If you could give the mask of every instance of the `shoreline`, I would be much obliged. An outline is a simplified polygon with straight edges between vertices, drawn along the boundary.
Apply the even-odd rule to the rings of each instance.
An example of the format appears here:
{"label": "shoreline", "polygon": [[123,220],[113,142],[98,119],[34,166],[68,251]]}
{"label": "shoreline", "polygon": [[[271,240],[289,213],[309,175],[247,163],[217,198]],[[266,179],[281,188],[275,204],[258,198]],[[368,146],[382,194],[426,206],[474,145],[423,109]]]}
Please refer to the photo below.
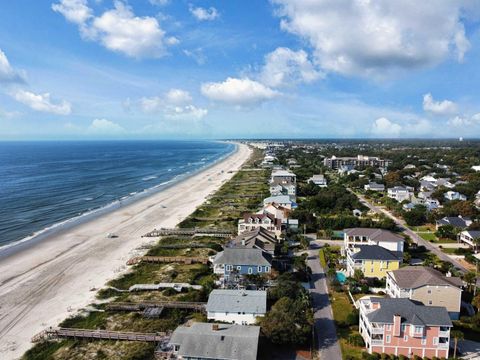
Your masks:
{"label": "shoreline", "polygon": [[[157,242],[157,238],[140,238],[154,228],[165,227],[174,227],[204,202],[207,196],[216,191],[238,171],[251,154],[251,150],[244,144],[236,144],[237,148],[230,154],[198,172],[162,190],[90,220],[54,234],[0,261],[0,291],[2,302],[0,309],[0,358],[5,359],[17,359],[31,346],[30,337],[47,327],[56,325],[62,320],[83,308],[95,299],[96,291],[104,286],[107,281],[117,277],[128,269],[125,263],[130,258],[145,252],[145,246]],[[119,238],[108,238],[104,235],[110,232],[116,233]]]}
{"label": "shoreline", "polygon": [[238,151],[238,143],[234,143],[226,141],[218,141],[234,145],[233,150],[209,163],[192,171],[177,175],[166,181],[143,190],[129,196],[128,195],[101,206],[78,215],[52,224],[25,237],[2,245],[0,245],[0,261],[5,258],[12,256],[16,253],[26,249],[30,246],[34,246],[37,243],[47,239],[52,236],[58,235],[65,231],[82,224],[94,220],[98,217],[103,216],[129,205],[165,190],[202,172],[220,163]]}

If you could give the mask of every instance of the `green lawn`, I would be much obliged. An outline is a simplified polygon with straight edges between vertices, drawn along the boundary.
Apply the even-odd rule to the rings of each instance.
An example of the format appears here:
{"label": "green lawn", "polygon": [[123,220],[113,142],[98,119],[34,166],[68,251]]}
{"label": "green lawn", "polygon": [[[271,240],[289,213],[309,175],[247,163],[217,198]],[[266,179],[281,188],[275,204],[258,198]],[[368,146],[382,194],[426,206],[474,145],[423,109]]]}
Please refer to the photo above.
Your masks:
{"label": "green lawn", "polygon": [[417,232],[418,235],[423,239],[427,241],[436,241],[438,240],[434,233],[430,232]]}
{"label": "green lawn", "polygon": [[320,249],[319,252],[319,258],[321,266],[325,269],[327,268],[327,262],[326,264],[325,254],[323,249]]}

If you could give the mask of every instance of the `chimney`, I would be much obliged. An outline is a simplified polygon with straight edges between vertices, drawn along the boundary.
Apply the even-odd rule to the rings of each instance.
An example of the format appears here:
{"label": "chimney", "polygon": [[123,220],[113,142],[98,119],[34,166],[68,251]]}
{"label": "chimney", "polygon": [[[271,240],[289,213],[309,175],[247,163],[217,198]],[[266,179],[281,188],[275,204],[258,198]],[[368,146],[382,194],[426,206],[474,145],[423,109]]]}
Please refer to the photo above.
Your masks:
{"label": "chimney", "polygon": [[212,330],[214,331],[218,331],[219,329],[219,325],[217,324],[212,324]]}
{"label": "chimney", "polygon": [[394,321],[393,328],[393,336],[400,336],[401,328],[401,316],[397,314],[395,314],[393,318],[393,323]]}

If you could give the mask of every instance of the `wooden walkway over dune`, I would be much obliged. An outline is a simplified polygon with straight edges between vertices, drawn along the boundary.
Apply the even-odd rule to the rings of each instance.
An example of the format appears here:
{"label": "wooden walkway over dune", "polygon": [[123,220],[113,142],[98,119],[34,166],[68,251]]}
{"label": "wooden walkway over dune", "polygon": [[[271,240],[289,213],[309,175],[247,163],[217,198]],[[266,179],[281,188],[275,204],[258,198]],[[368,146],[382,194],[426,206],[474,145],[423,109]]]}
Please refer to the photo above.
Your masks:
{"label": "wooden walkway over dune", "polygon": [[125,302],[111,303],[106,306],[106,310],[111,311],[143,311],[149,308],[165,308],[186,309],[204,312],[206,309],[206,303],[200,302],[191,302],[169,301],[158,301],[154,302],[143,302],[137,303]]}
{"label": "wooden walkway over dune", "polygon": [[31,340],[34,343],[50,339],[61,338],[90,339],[117,340],[132,341],[155,342],[161,342],[169,339],[170,334],[162,332],[154,333],[122,332],[122,331],[97,330],[70,328],[49,328],[35,335]]}
{"label": "wooden walkway over dune", "polygon": [[137,264],[141,262],[154,263],[182,263],[187,265],[199,263],[202,264],[208,264],[208,258],[200,257],[171,257],[149,256],[140,256],[138,257],[134,257],[127,261],[127,265],[132,265]]}
{"label": "wooden walkway over dune", "polygon": [[231,229],[203,228],[162,228],[158,230],[155,229],[147,234],[143,235],[143,237],[149,237],[172,236],[184,235],[191,236],[201,236],[224,237],[229,237],[233,234]]}

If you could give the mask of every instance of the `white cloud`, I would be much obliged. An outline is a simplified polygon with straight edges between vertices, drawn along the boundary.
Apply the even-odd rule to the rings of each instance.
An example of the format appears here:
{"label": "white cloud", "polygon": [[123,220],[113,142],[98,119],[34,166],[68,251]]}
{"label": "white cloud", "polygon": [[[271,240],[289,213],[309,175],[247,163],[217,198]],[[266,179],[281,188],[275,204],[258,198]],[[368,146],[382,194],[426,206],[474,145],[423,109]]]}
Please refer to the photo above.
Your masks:
{"label": "white cloud", "polygon": [[330,0],[271,0],[277,5],[276,14],[281,17],[281,28],[289,32],[295,34],[308,41],[313,48],[315,57],[323,69],[344,74],[383,77],[392,71],[421,68],[439,63],[454,52],[460,62],[471,45],[465,35],[462,11],[467,1],[438,0],[434,2],[411,0],[398,1],[382,0],[377,1],[359,0],[346,1]]}
{"label": "white cloud", "polygon": [[169,0],[149,0],[149,2],[153,5],[160,6],[164,6],[169,3]]}
{"label": "white cloud", "polygon": [[5,53],[0,49],[0,83],[3,82],[7,83],[8,82],[25,82],[25,73],[22,71],[15,70],[10,64],[8,59]]}
{"label": "white cloud", "polygon": [[201,84],[201,91],[203,95],[212,100],[239,106],[249,106],[263,102],[274,98],[280,94],[277,92],[259,82],[246,78],[241,79],[228,77],[224,82],[212,82]]}
{"label": "white cloud", "polygon": [[317,70],[314,64],[310,61],[306,52],[302,50],[296,51],[284,47],[280,47],[265,56],[265,63],[260,74],[260,81],[264,84],[271,87],[277,87],[293,85],[302,82],[307,83],[312,82],[322,77],[322,73]]}
{"label": "white cloud", "polygon": [[178,105],[185,104],[192,101],[192,98],[188,91],[187,91],[180,89],[171,89],[166,93],[165,97],[168,102],[172,104]]}
{"label": "white cloud", "polygon": [[85,23],[89,19],[93,16],[92,9],[88,7],[88,3],[87,0],[60,0],[59,3],[52,4],[52,9],[56,12],[60,13],[69,21],[76,24],[81,25]]}
{"label": "white cloud", "polygon": [[426,93],[423,98],[423,109],[434,114],[439,115],[449,115],[453,114],[457,112],[457,105],[453,102],[449,100],[435,101],[430,93]]}
{"label": "white cloud", "polygon": [[462,127],[478,125],[480,124],[480,113],[477,113],[472,116],[458,115],[448,120],[447,124],[453,127]]}
{"label": "white cloud", "polygon": [[203,118],[208,114],[208,110],[203,108],[199,108],[193,105],[186,105],[184,106],[179,106],[167,107],[165,111],[165,115],[167,118],[174,119],[188,120],[192,119],[195,120],[199,120]]}
{"label": "white cloud", "polygon": [[371,131],[373,135],[381,137],[398,137],[402,130],[402,126],[396,123],[395,123],[384,117],[382,117],[375,120],[372,126]]}
{"label": "white cloud", "polygon": [[106,119],[94,119],[90,125],[87,129],[88,133],[107,135],[116,135],[121,134],[127,132],[123,127],[116,123]]}
{"label": "white cloud", "polygon": [[173,119],[198,120],[203,118],[208,114],[208,110],[191,104],[192,98],[189,92],[181,89],[171,89],[162,96],[146,97],[140,99],[139,104],[142,111],[148,113],[163,113],[166,118]]}
{"label": "white cloud", "polygon": [[79,25],[81,35],[86,39],[100,42],[106,48],[113,51],[122,53],[128,56],[136,58],[142,58],[146,57],[157,58],[166,55],[166,45],[176,45],[179,41],[176,37],[166,37],[156,18],[148,16],[139,17],[134,14],[131,7],[118,0],[114,2],[114,8],[103,13],[102,15],[95,17],[91,8],[89,8],[86,1],[78,0],[61,0],[60,2],[51,6],[54,10],[64,15],[66,19]]}
{"label": "white cloud", "polygon": [[189,7],[190,14],[191,13],[197,20],[202,21],[210,21],[214,20],[219,17],[220,14],[218,12],[216,8],[212,7],[209,8],[195,7],[191,5]]}
{"label": "white cloud", "polygon": [[28,91],[22,90],[17,90],[12,96],[19,102],[24,104],[37,111],[46,112],[61,115],[69,115],[71,112],[71,104],[66,101],[62,101],[55,103],[51,101],[49,93],[40,94],[36,94]]}

